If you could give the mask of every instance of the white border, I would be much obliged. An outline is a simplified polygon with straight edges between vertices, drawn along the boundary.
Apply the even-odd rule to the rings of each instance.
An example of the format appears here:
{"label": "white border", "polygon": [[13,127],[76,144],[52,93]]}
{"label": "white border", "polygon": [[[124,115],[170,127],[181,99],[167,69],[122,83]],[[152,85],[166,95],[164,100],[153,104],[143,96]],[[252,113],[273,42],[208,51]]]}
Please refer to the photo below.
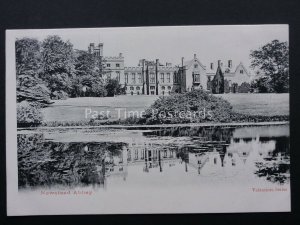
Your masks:
{"label": "white border", "polygon": [[[123,213],[197,213],[240,212],[277,212],[282,211],[286,212],[290,211],[290,192],[289,194],[281,196],[283,198],[272,202],[272,194],[267,197],[265,196],[258,200],[254,198],[251,202],[242,202],[237,199],[235,203],[237,207],[227,208],[226,204],[220,207],[215,201],[216,208],[212,209],[207,208],[203,211],[196,208],[194,212],[179,212],[170,208],[165,208],[159,211],[155,211],[155,209],[149,210],[140,208],[135,211],[125,209],[121,211],[117,211],[113,210],[109,211],[105,211],[105,206],[100,207],[92,212],[87,210],[84,206],[92,203],[92,199],[78,199],[74,198],[64,199],[56,199],[58,198],[47,199],[37,196],[19,194],[18,189],[18,175],[17,152],[17,137],[16,104],[16,85],[15,50],[15,42],[17,35],[21,33],[25,35],[35,30],[7,30],[6,33],[6,143],[7,197],[7,216],[34,215],[53,215],[88,214],[96,214],[102,211],[106,214]],[[48,33],[50,30],[53,32],[61,29],[47,29]],[[97,28],[87,28],[83,30],[95,29]],[[268,200],[265,205],[263,199]],[[130,29],[134,29],[132,26]],[[78,203],[80,207],[77,206]]]}

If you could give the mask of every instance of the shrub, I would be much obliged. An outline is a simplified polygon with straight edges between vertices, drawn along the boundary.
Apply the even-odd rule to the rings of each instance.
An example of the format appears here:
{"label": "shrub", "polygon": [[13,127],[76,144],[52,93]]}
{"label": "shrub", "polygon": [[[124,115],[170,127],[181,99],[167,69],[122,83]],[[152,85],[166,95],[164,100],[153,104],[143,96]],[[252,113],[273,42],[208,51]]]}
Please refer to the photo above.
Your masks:
{"label": "shrub", "polygon": [[41,112],[41,108],[39,104],[35,103],[30,103],[26,101],[21,101],[23,102],[17,103],[17,120],[18,126],[30,126],[34,125],[41,124],[43,117]]}
{"label": "shrub", "polygon": [[248,83],[244,82],[239,86],[238,87],[238,92],[241,93],[249,93],[251,88],[251,85]]}
{"label": "shrub", "polygon": [[54,99],[58,100],[60,99],[64,100],[68,98],[68,94],[65,92],[61,90],[57,90],[59,91],[53,91],[55,92],[51,93],[51,98]]}
{"label": "shrub", "polygon": [[230,93],[230,86],[228,81],[226,79],[224,82],[224,93]]}
{"label": "shrub", "polygon": [[202,90],[195,90],[182,94],[176,94],[169,96],[161,97],[152,104],[150,108],[146,110],[145,116],[147,124],[174,123],[193,123],[209,121],[216,122],[231,122],[231,118],[234,113],[231,106],[229,102],[219,97],[214,96]]}

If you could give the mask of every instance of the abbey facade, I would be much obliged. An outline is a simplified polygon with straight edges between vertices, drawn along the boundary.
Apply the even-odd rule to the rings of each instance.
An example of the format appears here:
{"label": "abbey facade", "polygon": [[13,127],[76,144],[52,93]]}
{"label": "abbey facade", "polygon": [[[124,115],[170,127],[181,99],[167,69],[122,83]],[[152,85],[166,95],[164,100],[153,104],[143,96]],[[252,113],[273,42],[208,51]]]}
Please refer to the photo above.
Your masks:
{"label": "abbey facade", "polygon": [[[141,59],[136,66],[129,67],[125,66],[124,57],[121,52],[118,56],[109,57],[107,56],[103,56],[103,44],[101,43],[95,46],[92,42],[88,48],[88,52],[97,56],[102,57],[104,65],[104,76],[107,78],[113,78],[118,79],[121,85],[125,87],[126,94],[131,95],[168,95],[172,93],[180,93],[196,89],[201,89],[215,93],[226,93],[249,92],[250,88],[251,76],[241,61],[237,66],[235,67],[231,59],[224,63],[220,61],[210,63],[208,67],[204,65],[200,62],[195,53],[192,59],[185,61],[183,57],[178,65],[173,65],[170,63],[162,63],[158,60],[160,59],[152,60]],[[222,83],[226,87],[222,89],[217,86]],[[216,76],[217,73],[221,73],[220,77]]]}

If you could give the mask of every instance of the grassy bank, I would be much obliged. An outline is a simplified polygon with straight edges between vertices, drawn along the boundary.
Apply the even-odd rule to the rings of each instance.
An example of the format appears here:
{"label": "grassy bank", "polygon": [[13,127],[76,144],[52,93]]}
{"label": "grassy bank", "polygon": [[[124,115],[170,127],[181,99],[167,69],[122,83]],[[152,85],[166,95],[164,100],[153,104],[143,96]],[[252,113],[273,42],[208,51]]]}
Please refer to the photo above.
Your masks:
{"label": "grassy bank", "polygon": [[[51,121],[40,124],[37,126],[48,127],[70,127],[99,126],[114,125],[135,126],[143,125],[143,123],[139,123],[139,121],[134,119],[120,120],[115,120],[113,121],[109,120],[103,121],[99,120],[83,121]],[[289,121],[289,115],[283,116],[244,116],[243,114],[243,118],[231,122],[231,124],[238,123],[242,124],[255,123],[260,123],[267,122],[272,123]],[[182,123],[174,123],[173,124],[179,125]],[[222,123],[214,123],[217,124],[222,124]],[[153,124],[146,124],[149,125],[155,125]],[[171,125],[169,124],[164,124],[167,125]],[[224,123],[223,124],[227,124],[228,123]],[[36,126],[38,125],[33,125]]]}
{"label": "grassy bank", "polygon": [[[207,99],[208,96],[201,100],[199,99],[203,97],[196,96],[187,108],[182,109],[184,110],[193,108],[196,104],[198,108],[211,107],[212,101],[218,109],[214,108],[218,116],[215,120],[209,121],[205,120],[197,121],[173,120],[169,121],[151,121],[148,114],[148,120],[139,119],[134,115],[129,116],[125,113],[132,111],[141,112],[150,107],[159,98],[156,96],[124,96],[100,98],[72,98],[65,100],[59,100],[49,107],[43,109],[42,113],[44,118],[42,123],[38,124],[27,124],[27,126],[60,127],[65,127],[113,125],[139,125],[144,124],[148,125],[153,124],[171,124],[193,123],[214,122],[212,123],[222,122],[251,123],[285,121],[289,121],[289,94],[225,94],[212,96]],[[169,107],[165,108],[166,102],[160,105],[165,110],[176,109],[180,108],[188,102],[186,99],[181,102],[181,97],[174,99],[168,102]],[[97,118],[86,117],[86,110],[110,112],[109,117]],[[24,127],[24,124],[18,124],[18,127]],[[221,97],[220,101],[215,102],[218,98],[214,97]],[[204,105],[198,102],[207,101]],[[120,111],[117,109],[123,109]],[[166,97],[165,99],[171,98]]]}
{"label": "grassy bank", "polygon": [[[82,121],[89,122],[90,118],[85,118],[85,110],[89,108],[96,111],[110,111],[111,119],[116,119],[118,115],[117,109],[120,108],[124,109],[121,114],[122,119],[124,119],[124,111],[142,111],[149,107],[159,97],[155,96],[123,96],[99,98],[88,97],[84,98],[72,98],[65,100],[58,100],[49,107],[43,109],[44,121],[47,122],[55,121],[59,122],[74,121]],[[241,114],[269,116],[274,116],[289,115],[289,94],[223,94],[216,96],[222,97],[230,103],[235,111]]]}

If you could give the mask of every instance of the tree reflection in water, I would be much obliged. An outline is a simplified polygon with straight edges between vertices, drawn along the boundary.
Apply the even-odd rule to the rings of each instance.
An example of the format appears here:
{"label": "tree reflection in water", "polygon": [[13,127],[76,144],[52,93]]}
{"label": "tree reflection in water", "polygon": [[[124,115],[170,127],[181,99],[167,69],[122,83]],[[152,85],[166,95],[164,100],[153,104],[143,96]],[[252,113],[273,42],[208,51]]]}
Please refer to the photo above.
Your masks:
{"label": "tree reflection in water", "polygon": [[[248,166],[247,161],[254,165],[253,174],[270,182],[282,184],[288,182],[290,177],[289,136],[268,137],[262,136],[234,136],[235,128],[224,128],[216,127],[212,128],[194,127],[172,127],[144,132],[141,140],[136,139],[131,142],[68,142],[64,143],[45,140],[43,134],[18,134],[18,176],[19,188],[60,185],[73,187],[92,185],[105,188],[106,180],[109,176],[121,176],[125,181],[127,174],[127,167],[134,164],[140,166],[142,171],[146,173],[158,169],[159,173],[164,173],[163,167],[169,164],[171,168],[177,163],[184,163],[185,176],[189,176],[194,168],[200,176],[203,175],[202,170],[206,168],[213,170],[210,174],[226,174],[230,173],[234,174],[241,169]],[[154,142],[162,136],[174,137],[174,142],[168,143]],[[185,137],[189,140],[176,142],[177,137]]]}
{"label": "tree reflection in water", "polygon": [[115,155],[120,154],[120,151],[125,144],[121,143],[60,143],[43,141],[43,134],[25,135],[20,134],[18,137],[18,175],[19,187],[36,186],[50,186],[54,184],[75,186],[82,185],[88,185],[90,184],[103,186],[105,178],[105,168],[109,166],[112,162],[109,159]]}
{"label": "tree reflection in water", "polygon": [[[272,182],[283,183],[285,183],[290,177],[290,166],[289,143],[289,138],[287,137],[277,137],[276,139],[276,143],[275,150],[264,157],[265,162],[257,162],[256,165],[258,169],[255,173],[256,174],[260,177],[266,177],[266,179]],[[270,141],[270,138],[263,137],[265,138],[260,138],[260,141],[264,143]]]}

